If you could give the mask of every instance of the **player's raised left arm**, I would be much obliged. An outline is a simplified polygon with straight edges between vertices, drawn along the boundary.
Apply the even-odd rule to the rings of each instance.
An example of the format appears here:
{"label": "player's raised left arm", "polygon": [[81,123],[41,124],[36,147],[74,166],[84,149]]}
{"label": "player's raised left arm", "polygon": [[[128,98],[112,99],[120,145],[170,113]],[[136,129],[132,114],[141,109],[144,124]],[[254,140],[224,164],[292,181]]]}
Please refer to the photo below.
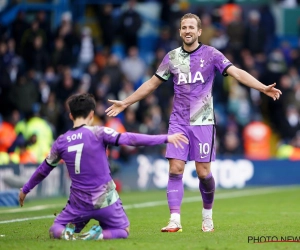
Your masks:
{"label": "player's raised left arm", "polygon": [[233,77],[238,81],[243,84],[247,86],[255,89],[258,90],[263,93],[272,98],[274,101],[279,99],[281,94],[282,94],[280,90],[276,88],[275,89],[276,83],[267,86],[259,81],[251,75],[245,71],[236,67],[232,65],[226,70],[227,74]]}

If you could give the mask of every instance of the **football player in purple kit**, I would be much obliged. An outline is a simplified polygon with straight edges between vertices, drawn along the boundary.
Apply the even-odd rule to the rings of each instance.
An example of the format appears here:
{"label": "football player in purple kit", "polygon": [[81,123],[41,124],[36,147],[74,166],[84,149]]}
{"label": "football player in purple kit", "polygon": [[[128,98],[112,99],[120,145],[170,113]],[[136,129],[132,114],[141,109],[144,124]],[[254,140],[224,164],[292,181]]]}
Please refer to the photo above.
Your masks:
{"label": "football player in purple kit", "polygon": [[180,212],[184,189],[182,180],[185,164],[187,160],[194,160],[197,174],[199,179],[199,189],[203,200],[202,219],[202,231],[206,232],[210,232],[214,230],[212,215],[212,208],[214,199],[215,183],[211,171],[211,161],[215,161],[215,120],[214,116],[212,90],[214,78],[217,70],[224,76],[230,75],[240,82],[247,86],[258,90],[277,101],[282,92],[275,88],[276,83],[267,86],[262,83],[246,72],[236,67],[218,50],[210,46],[199,43],[198,39],[201,34],[201,21],[198,16],[188,13],[181,18],[179,32],[183,45],[167,53],[153,77],[145,82],[131,95],[122,101],[116,100],[109,100],[112,104],[106,111],[108,116],[115,116],[121,112],[130,105],[144,98],[151,93],[163,82],[167,80],[172,74],[174,86],[174,98],[172,114],[170,116],[168,133],[181,132],[189,139],[189,145],[184,145],[184,149],[176,148],[170,144],[167,146],[166,157],[169,161],[169,178],[167,188],[167,197],[170,214],[170,219],[168,225],[160,230],[163,232],[182,232]]}
{"label": "football player in purple kit", "polygon": [[60,214],[55,218],[54,222],[49,231],[50,237],[60,239],[70,240],[75,239],[74,233],[79,233],[91,219],[99,220],[100,225],[93,226],[89,232],[79,235],[79,239],[86,240],[92,240],[122,238],[127,238],[129,233],[129,222],[116,189],[115,184],[111,177],[109,165],[106,153],[107,145],[125,145],[138,146],[143,145],[147,146],[156,145],[168,142],[176,147],[184,147],[181,143],[188,144],[188,140],[181,132],[170,135],[148,135],[133,133],[119,133],[112,129],[107,127],[97,126],[91,126],[94,116],[94,112],[96,105],[94,97],[89,94],[72,95],[67,101],[70,111],[70,118],[73,122],[73,128],[57,138],[52,146],[51,151],[43,163],[38,167],[29,180],[20,190],[19,197],[20,206],[23,206],[26,195],[49,174],[62,159],[65,163],[72,182],[70,189],[70,196],[67,204]]}

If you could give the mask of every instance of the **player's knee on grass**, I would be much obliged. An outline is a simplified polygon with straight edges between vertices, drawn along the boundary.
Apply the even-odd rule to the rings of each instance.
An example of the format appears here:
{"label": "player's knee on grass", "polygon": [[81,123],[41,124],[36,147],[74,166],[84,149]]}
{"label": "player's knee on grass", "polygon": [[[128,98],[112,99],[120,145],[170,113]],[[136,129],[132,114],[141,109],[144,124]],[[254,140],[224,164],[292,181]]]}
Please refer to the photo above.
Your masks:
{"label": "player's knee on grass", "polygon": [[120,238],[126,239],[127,237],[128,239],[129,233],[129,227],[125,229],[125,232],[127,233],[122,234],[121,232]]}
{"label": "player's knee on grass", "polygon": [[51,239],[61,239],[62,234],[65,228],[64,226],[58,224],[54,224],[50,227],[49,231],[49,235]]}

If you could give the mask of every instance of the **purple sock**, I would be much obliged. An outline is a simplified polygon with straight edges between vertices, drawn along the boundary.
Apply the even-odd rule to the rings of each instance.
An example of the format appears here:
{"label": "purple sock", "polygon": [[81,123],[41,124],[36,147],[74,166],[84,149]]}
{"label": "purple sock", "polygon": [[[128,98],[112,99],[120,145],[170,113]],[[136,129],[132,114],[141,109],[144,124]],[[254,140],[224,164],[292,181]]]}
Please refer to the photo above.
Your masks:
{"label": "purple sock", "polygon": [[180,214],[180,209],[184,191],[182,179],[183,175],[181,174],[169,174],[169,178],[167,188],[167,196],[170,213],[176,213]]}
{"label": "purple sock", "polygon": [[201,193],[203,202],[203,208],[208,209],[212,209],[214,199],[215,183],[212,173],[210,173],[205,177],[207,178],[201,179],[199,177],[200,182],[199,183],[199,189]]}
{"label": "purple sock", "polygon": [[65,227],[59,224],[55,224],[55,223],[50,227],[49,232],[50,238],[59,239],[60,239],[62,234],[65,229]]}
{"label": "purple sock", "polygon": [[113,239],[124,238],[124,239],[128,237],[128,235],[129,235],[125,229],[111,229],[107,230],[103,230],[103,239]]}

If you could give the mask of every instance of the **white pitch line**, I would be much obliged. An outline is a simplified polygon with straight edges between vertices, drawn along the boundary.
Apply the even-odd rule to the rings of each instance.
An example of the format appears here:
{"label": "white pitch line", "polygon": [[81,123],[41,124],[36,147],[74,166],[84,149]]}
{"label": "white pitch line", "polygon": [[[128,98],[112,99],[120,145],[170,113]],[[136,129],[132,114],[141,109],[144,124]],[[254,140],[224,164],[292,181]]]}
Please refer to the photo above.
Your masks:
{"label": "white pitch line", "polygon": [[[215,194],[215,199],[225,199],[241,197],[256,195],[260,195],[277,192],[285,191],[286,188],[292,188],[290,187],[269,187],[271,188],[267,188],[248,190],[242,190],[230,192],[227,193]],[[158,201],[148,202],[136,204],[124,205],[124,209],[142,208],[147,207],[151,207],[163,205],[167,204],[166,200],[162,201]],[[200,195],[196,196],[184,198],[183,199],[183,203],[189,203],[193,202],[202,201],[202,199]]]}
{"label": "white pitch line", "polygon": [[60,204],[53,204],[51,205],[40,205],[27,208],[17,208],[4,210],[0,210],[1,213],[17,213],[21,212],[36,211],[42,210],[50,208],[59,207],[59,206],[62,207],[62,205]]}
{"label": "white pitch line", "polygon": [[[290,186],[286,187],[274,187],[257,189],[249,190],[242,190],[225,193],[217,194],[215,195],[215,199],[226,199],[242,197],[249,196],[266,194],[280,192],[284,191],[288,188],[293,188],[296,186]],[[162,201],[157,201],[141,203],[126,205],[123,206],[125,210],[139,208],[153,207],[167,204],[166,200]],[[26,221],[43,219],[54,218],[54,215],[48,215],[46,216],[41,216],[35,217],[25,218],[10,220],[0,221],[0,224],[6,224],[10,223]],[[53,207],[57,207],[61,205],[44,205],[27,208],[21,209],[23,208],[14,209],[19,212],[19,210],[24,211],[34,211],[41,210]],[[188,203],[195,202],[203,200],[200,195],[197,196],[189,197],[183,199],[183,203]],[[4,212],[0,210],[1,214]]]}
{"label": "white pitch line", "polygon": [[6,224],[10,223],[19,222],[28,221],[41,219],[54,218],[54,215],[49,215],[45,216],[33,217],[28,218],[16,219],[12,220],[0,221],[0,224]]}

